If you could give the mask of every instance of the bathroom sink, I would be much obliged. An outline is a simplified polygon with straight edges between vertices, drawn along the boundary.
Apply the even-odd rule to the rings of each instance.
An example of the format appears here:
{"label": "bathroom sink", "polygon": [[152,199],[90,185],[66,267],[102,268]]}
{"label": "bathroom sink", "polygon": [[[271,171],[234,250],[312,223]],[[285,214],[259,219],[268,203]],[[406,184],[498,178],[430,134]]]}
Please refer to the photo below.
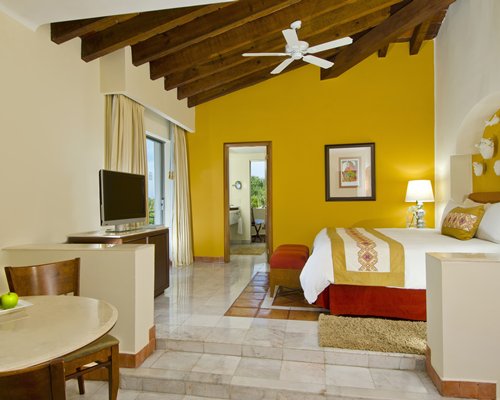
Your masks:
{"label": "bathroom sink", "polygon": [[240,216],[240,212],[238,207],[236,210],[230,210],[229,215],[229,224],[232,225],[238,223]]}

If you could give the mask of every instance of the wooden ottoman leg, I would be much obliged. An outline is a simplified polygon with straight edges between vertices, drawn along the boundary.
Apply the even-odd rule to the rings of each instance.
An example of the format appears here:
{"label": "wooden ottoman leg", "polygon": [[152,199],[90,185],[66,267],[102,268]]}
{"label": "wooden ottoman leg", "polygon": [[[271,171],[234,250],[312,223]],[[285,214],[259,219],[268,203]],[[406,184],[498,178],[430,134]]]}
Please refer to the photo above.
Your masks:
{"label": "wooden ottoman leg", "polygon": [[276,278],[275,270],[271,269],[270,271],[269,278],[269,285],[270,295],[273,299],[276,295],[278,290],[279,284],[277,279]]}

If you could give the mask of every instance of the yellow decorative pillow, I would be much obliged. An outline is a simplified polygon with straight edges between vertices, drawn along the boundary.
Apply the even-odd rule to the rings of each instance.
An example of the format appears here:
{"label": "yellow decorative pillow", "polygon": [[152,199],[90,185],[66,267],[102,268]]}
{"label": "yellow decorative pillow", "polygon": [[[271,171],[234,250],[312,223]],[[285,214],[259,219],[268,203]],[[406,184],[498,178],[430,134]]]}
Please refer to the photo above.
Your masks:
{"label": "yellow decorative pillow", "polygon": [[446,216],[443,222],[441,232],[443,235],[447,235],[462,240],[468,240],[474,237],[480,222],[485,211],[483,206],[478,206],[469,208],[457,207],[453,208]]}

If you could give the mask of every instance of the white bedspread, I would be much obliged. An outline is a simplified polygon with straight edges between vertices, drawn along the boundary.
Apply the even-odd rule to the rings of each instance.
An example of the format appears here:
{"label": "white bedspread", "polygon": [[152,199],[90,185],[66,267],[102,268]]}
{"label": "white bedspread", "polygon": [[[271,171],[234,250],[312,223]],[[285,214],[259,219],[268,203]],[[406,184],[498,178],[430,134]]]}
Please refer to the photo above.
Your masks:
{"label": "white bedspread", "polygon": [[[440,234],[439,230],[421,229],[385,228],[376,230],[398,241],[405,247],[405,288],[416,289],[425,289],[426,285],[425,268],[425,253],[430,252],[488,253],[500,253],[500,244],[478,239],[463,241]],[[334,275],[332,261],[331,242],[324,227],[317,235],[314,241],[313,250],[302,271],[300,278],[305,297],[309,303],[315,302],[319,294],[332,283],[334,283]]]}

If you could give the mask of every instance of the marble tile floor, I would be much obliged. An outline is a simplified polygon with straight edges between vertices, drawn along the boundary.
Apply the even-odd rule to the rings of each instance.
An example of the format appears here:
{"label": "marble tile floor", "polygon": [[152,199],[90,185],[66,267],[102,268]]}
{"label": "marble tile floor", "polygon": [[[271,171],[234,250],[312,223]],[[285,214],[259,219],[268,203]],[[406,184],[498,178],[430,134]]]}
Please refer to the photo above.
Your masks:
{"label": "marble tile floor", "polygon": [[[155,299],[155,320],[157,336],[157,350],[138,369],[121,369],[119,400],[168,399],[180,400],[255,399],[277,400],[342,399],[412,399],[433,400],[441,398],[424,370],[424,357],[419,356],[344,350],[318,347],[317,321],[300,321],[224,316],[225,312],[240,294],[255,274],[267,271],[268,267],[263,256],[233,256],[230,264],[196,263],[190,267],[171,270],[171,286],[164,295]],[[76,385],[67,383],[68,400],[80,398],[96,400],[107,399],[107,383],[88,381],[86,396],[78,396]]]}
{"label": "marble tile floor", "polygon": [[[76,380],[71,380],[66,382],[66,400],[109,400],[107,383],[95,381],[85,381],[85,387],[86,393],[83,395],[79,395]],[[220,400],[215,398],[203,397],[189,395],[185,395],[162,393],[147,392],[141,391],[119,389],[118,396],[118,400]]]}

